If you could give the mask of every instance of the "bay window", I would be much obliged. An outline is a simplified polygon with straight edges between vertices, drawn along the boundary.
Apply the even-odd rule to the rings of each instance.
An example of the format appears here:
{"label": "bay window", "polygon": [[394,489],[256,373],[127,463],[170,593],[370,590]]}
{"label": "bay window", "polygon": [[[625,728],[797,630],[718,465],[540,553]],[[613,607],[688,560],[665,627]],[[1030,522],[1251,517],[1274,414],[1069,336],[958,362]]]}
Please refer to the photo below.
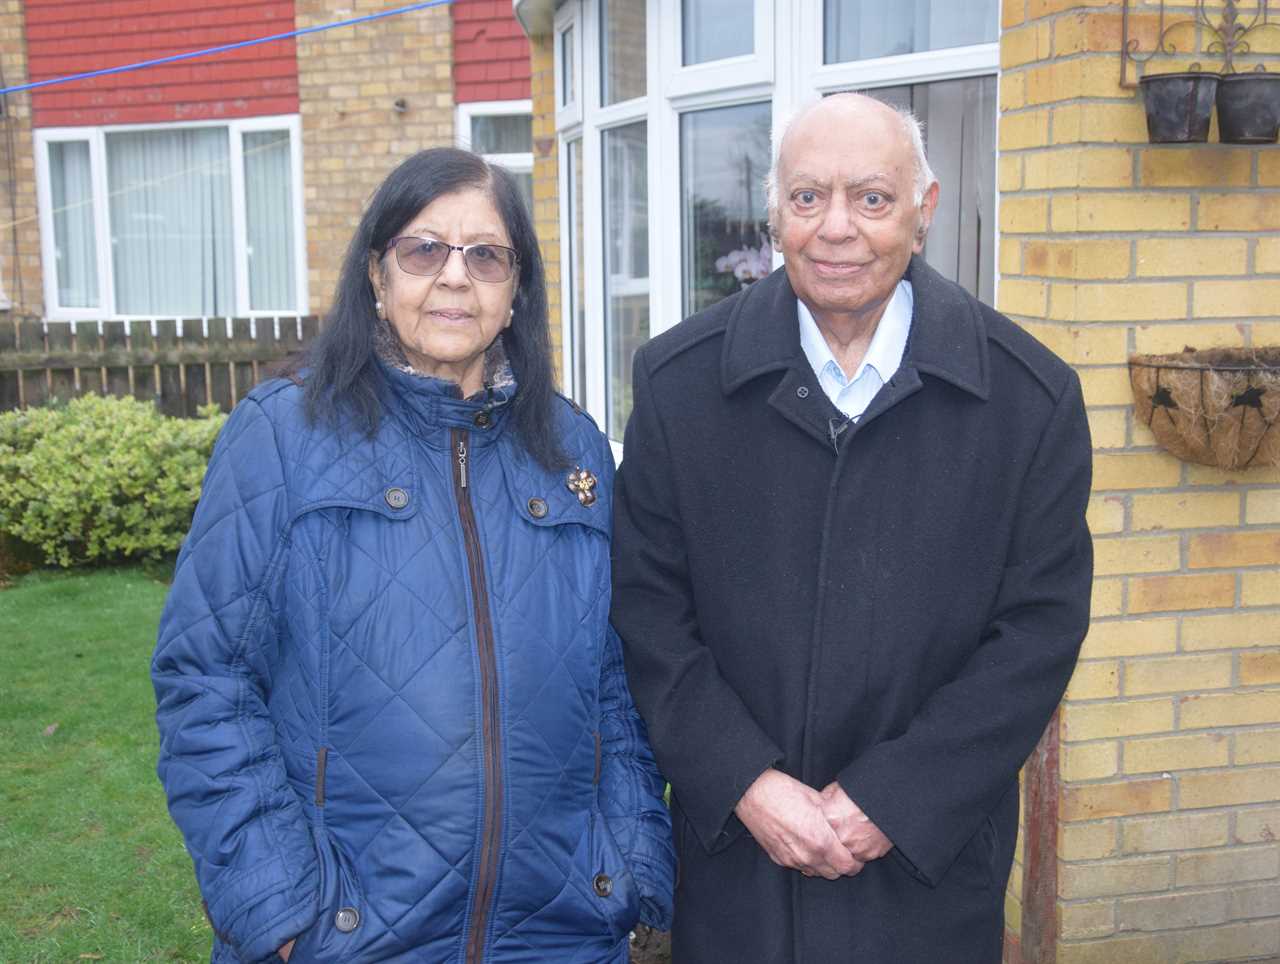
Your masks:
{"label": "bay window", "polygon": [[924,252],[927,262],[989,302],[995,285],[995,145],[999,26],[997,0],[958,4],[947,0],[906,0],[890,5],[866,0],[561,0],[554,13],[556,124],[559,138],[564,387],[594,415],[619,444],[630,408],[630,361],[643,341],[758,280],[781,263],[768,240],[763,182],[771,162],[771,130],[800,106],[831,93],[855,89],[914,110],[925,124],[929,160],[942,184],[940,205]]}

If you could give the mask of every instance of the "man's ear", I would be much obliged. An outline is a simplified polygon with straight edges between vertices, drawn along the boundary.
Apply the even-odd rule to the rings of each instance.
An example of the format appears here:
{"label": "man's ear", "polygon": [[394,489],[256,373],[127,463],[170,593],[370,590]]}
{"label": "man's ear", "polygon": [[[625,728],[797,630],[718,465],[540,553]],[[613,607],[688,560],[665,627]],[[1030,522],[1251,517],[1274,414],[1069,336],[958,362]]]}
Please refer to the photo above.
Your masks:
{"label": "man's ear", "polygon": [[937,206],[940,190],[939,184],[935,180],[926,191],[919,208],[918,217],[918,223],[913,241],[913,251],[917,254],[922,252]]}

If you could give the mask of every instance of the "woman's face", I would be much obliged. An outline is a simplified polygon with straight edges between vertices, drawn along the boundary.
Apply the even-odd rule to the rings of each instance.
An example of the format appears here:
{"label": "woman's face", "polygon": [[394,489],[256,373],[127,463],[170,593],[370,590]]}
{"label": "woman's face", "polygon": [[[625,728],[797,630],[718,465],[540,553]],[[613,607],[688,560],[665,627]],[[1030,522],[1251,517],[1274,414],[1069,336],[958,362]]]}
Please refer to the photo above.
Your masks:
{"label": "woman's face", "polygon": [[[376,295],[414,370],[459,383],[465,398],[483,388],[484,352],[510,323],[519,270],[517,265],[506,282],[478,281],[469,274],[460,251],[450,251],[442,269],[434,275],[422,276],[403,271],[394,248],[381,256],[370,254],[369,276]],[[442,195],[426,206],[396,234],[402,236],[434,239],[452,245],[492,244],[511,248],[511,239],[488,191],[477,187]]]}

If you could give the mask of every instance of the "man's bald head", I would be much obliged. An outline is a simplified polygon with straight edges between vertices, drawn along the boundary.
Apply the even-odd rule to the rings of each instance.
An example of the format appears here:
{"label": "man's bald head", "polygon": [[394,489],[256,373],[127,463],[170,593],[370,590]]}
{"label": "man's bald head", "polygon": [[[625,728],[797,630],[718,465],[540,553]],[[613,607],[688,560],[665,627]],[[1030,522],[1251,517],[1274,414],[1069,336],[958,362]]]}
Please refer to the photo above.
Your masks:
{"label": "man's bald head", "polygon": [[937,179],[928,162],[924,144],[923,125],[911,110],[896,108],[866,94],[842,92],[825,97],[802,107],[775,127],[772,136],[774,153],[771,167],[765,182],[768,220],[771,234],[775,233],[779,196],[778,172],[789,137],[793,132],[803,134],[811,126],[820,131],[833,125],[851,125],[867,129],[868,136],[874,136],[877,128],[891,136],[902,138],[911,151],[914,163],[914,204],[919,207],[930,187]]}
{"label": "man's bald head", "polygon": [[847,94],[834,96],[803,111],[785,130],[775,164],[769,229],[797,298],[810,309],[819,327],[851,338],[872,333],[897,285],[904,279],[913,255],[922,253],[940,191],[919,148],[918,125],[895,109],[869,97]]}

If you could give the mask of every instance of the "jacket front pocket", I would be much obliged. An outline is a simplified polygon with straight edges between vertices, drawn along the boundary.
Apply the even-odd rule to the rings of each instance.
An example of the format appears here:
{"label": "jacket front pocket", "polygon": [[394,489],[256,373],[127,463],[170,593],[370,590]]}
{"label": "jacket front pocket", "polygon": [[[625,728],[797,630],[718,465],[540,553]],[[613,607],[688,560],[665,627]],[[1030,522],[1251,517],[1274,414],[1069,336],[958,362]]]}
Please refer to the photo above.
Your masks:
{"label": "jacket front pocket", "polygon": [[984,818],[978,829],[962,848],[947,874],[946,879],[950,882],[967,889],[988,889],[992,887],[995,875],[994,869],[997,847],[997,835],[993,819],[989,815]]}
{"label": "jacket front pocket", "polygon": [[301,964],[338,964],[349,959],[353,951],[366,943],[368,922],[365,918],[365,903],[354,874],[339,848],[322,829],[314,832],[319,869],[320,883],[318,898],[319,913],[316,922],[297,939],[290,959]]}
{"label": "jacket front pocket", "polygon": [[639,888],[602,814],[593,808],[590,816],[589,837],[589,876],[590,896],[608,923],[613,941],[620,941],[626,937],[639,920],[640,908]]}

